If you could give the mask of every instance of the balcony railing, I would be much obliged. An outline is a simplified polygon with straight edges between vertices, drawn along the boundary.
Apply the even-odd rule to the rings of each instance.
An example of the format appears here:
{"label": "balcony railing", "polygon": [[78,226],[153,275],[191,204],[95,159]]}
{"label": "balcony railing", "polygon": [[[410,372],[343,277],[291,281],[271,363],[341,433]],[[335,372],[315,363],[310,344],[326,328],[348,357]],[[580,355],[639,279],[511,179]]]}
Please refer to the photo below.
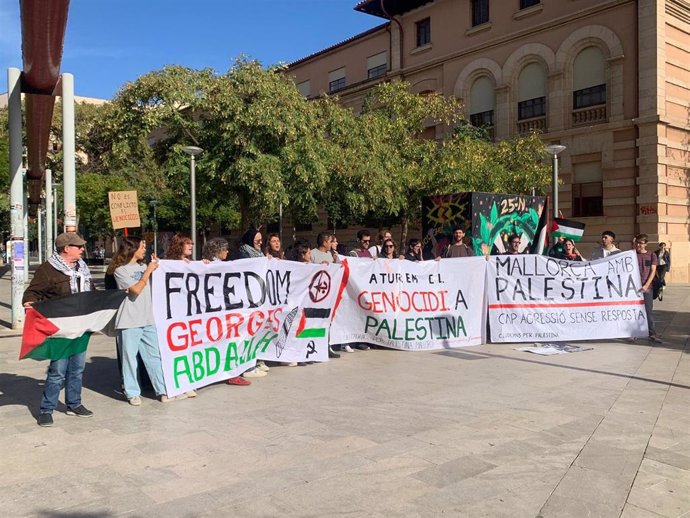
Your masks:
{"label": "balcony railing", "polygon": [[600,106],[595,106],[573,110],[572,115],[572,126],[586,126],[595,124],[599,124],[607,122],[607,114],[605,105],[598,105]]}
{"label": "balcony railing", "polygon": [[547,127],[546,120],[546,116],[542,116],[529,119],[521,120],[517,122],[517,129],[520,134],[524,134],[529,133],[535,131],[541,132],[545,132]]}

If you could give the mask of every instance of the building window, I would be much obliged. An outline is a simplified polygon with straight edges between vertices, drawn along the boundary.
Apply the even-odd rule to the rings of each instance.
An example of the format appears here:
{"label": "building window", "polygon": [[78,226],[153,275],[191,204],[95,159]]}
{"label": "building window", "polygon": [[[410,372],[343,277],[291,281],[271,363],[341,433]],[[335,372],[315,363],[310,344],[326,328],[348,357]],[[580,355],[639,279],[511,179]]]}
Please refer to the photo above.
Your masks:
{"label": "building window", "polygon": [[485,127],[489,128],[494,126],[494,110],[484,111],[485,112],[475,113],[470,115],[470,122],[473,126],[478,127]]}
{"label": "building window", "polygon": [[307,80],[297,84],[297,88],[301,95],[305,97],[309,97],[310,95],[310,80]]}
{"label": "building window", "polygon": [[546,116],[546,97],[539,97],[523,101],[518,103],[518,120],[530,119],[531,118]]}
{"label": "building window", "polygon": [[520,0],[520,9],[524,9],[541,3],[540,0]]}
{"label": "building window", "polygon": [[472,25],[475,26],[483,24],[489,22],[489,0],[472,0]]}
{"label": "building window", "polygon": [[384,52],[368,57],[367,60],[368,79],[372,79],[384,76],[387,71],[387,52]]}
{"label": "building window", "polygon": [[387,65],[385,63],[384,65],[380,65],[376,67],[372,68],[368,70],[368,79],[372,79],[384,76],[386,73],[387,69]]}
{"label": "building window", "polygon": [[431,23],[430,18],[426,18],[416,23],[417,47],[421,47],[427,45],[431,43]]}
{"label": "building window", "polygon": [[470,118],[470,122],[474,127],[492,128],[494,124],[495,94],[495,88],[493,80],[487,76],[481,76],[472,83],[470,90],[469,108]]}
{"label": "building window", "polygon": [[346,87],[346,71],[345,67],[329,72],[329,93],[333,93]]}
{"label": "building window", "polygon": [[573,92],[573,109],[576,109],[599,105],[606,104],[606,84],[602,84],[578,90]]}
{"label": "building window", "polygon": [[574,217],[603,216],[603,182],[591,182],[589,183],[572,184],[573,207],[572,212]]}
{"label": "building window", "polygon": [[[591,162],[575,163],[573,165],[572,206],[572,215],[575,217],[603,216],[603,179],[601,165],[601,160]],[[577,161],[577,156],[572,158]]]}

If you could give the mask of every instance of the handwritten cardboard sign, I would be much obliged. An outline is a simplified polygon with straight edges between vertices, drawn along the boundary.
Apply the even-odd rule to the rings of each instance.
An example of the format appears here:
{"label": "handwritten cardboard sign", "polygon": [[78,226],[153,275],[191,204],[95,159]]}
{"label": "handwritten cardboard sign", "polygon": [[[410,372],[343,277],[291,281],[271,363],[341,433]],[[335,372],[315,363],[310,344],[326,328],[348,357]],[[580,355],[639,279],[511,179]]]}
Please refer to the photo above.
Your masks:
{"label": "handwritten cardboard sign", "polygon": [[141,227],[139,212],[138,207],[137,191],[116,191],[108,193],[111,218],[114,229]]}

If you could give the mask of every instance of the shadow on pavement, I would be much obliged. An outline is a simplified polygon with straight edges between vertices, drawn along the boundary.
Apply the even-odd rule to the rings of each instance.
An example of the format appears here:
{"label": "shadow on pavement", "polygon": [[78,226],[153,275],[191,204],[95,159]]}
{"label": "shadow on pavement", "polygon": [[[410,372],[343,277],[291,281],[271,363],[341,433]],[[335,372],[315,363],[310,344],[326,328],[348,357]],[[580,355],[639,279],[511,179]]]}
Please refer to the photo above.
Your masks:
{"label": "shadow on pavement", "polygon": [[90,390],[105,396],[119,401],[123,399],[121,390],[120,373],[119,375],[117,360],[113,358],[98,356],[94,356],[89,359],[83,374],[83,388]]}
{"label": "shadow on pavement", "polygon": [[34,417],[38,417],[41,397],[43,390],[44,380],[10,373],[0,373],[0,407],[4,406],[17,405],[27,407]]}

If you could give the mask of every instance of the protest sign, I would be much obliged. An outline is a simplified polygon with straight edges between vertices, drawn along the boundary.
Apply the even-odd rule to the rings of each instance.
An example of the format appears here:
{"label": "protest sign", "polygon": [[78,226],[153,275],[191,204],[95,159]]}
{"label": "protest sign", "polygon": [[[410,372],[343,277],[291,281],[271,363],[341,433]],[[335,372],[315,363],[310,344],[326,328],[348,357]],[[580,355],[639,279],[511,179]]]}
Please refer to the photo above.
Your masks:
{"label": "protest sign", "polygon": [[238,375],[255,365],[257,358],[287,362],[298,361],[324,361],[328,359],[328,325],[342,277],[342,268],[338,265],[310,265],[259,258],[205,264],[201,262],[163,261],[153,275],[153,304],[167,394],[172,396]]}
{"label": "protest sign", "polygon": [[114,191],[108,193],[109,201],[109,205],[113,229],[130,228],[136,228],[141,226],[139,212],[138,208],[137,191]]}
{"label": "protest sign", "polygon": [[415,263],[402,260],[348,258],[347,263],[347,284],[331,326],[331,343],[365,342],[403,350],[429,350],[482,344],[485,325],[485,275],[486,261],[482,256]]}
{"label": "protest sign", "polygon": [[634,251],[629,251],[591,262],[574,262],[536,255],[507,255],[490,257],[488,264],[488,292],[491,338],[492,342],[525,342],[598,339],[607,338],[640,337],[647,335],[647,324],[638,266]]}

